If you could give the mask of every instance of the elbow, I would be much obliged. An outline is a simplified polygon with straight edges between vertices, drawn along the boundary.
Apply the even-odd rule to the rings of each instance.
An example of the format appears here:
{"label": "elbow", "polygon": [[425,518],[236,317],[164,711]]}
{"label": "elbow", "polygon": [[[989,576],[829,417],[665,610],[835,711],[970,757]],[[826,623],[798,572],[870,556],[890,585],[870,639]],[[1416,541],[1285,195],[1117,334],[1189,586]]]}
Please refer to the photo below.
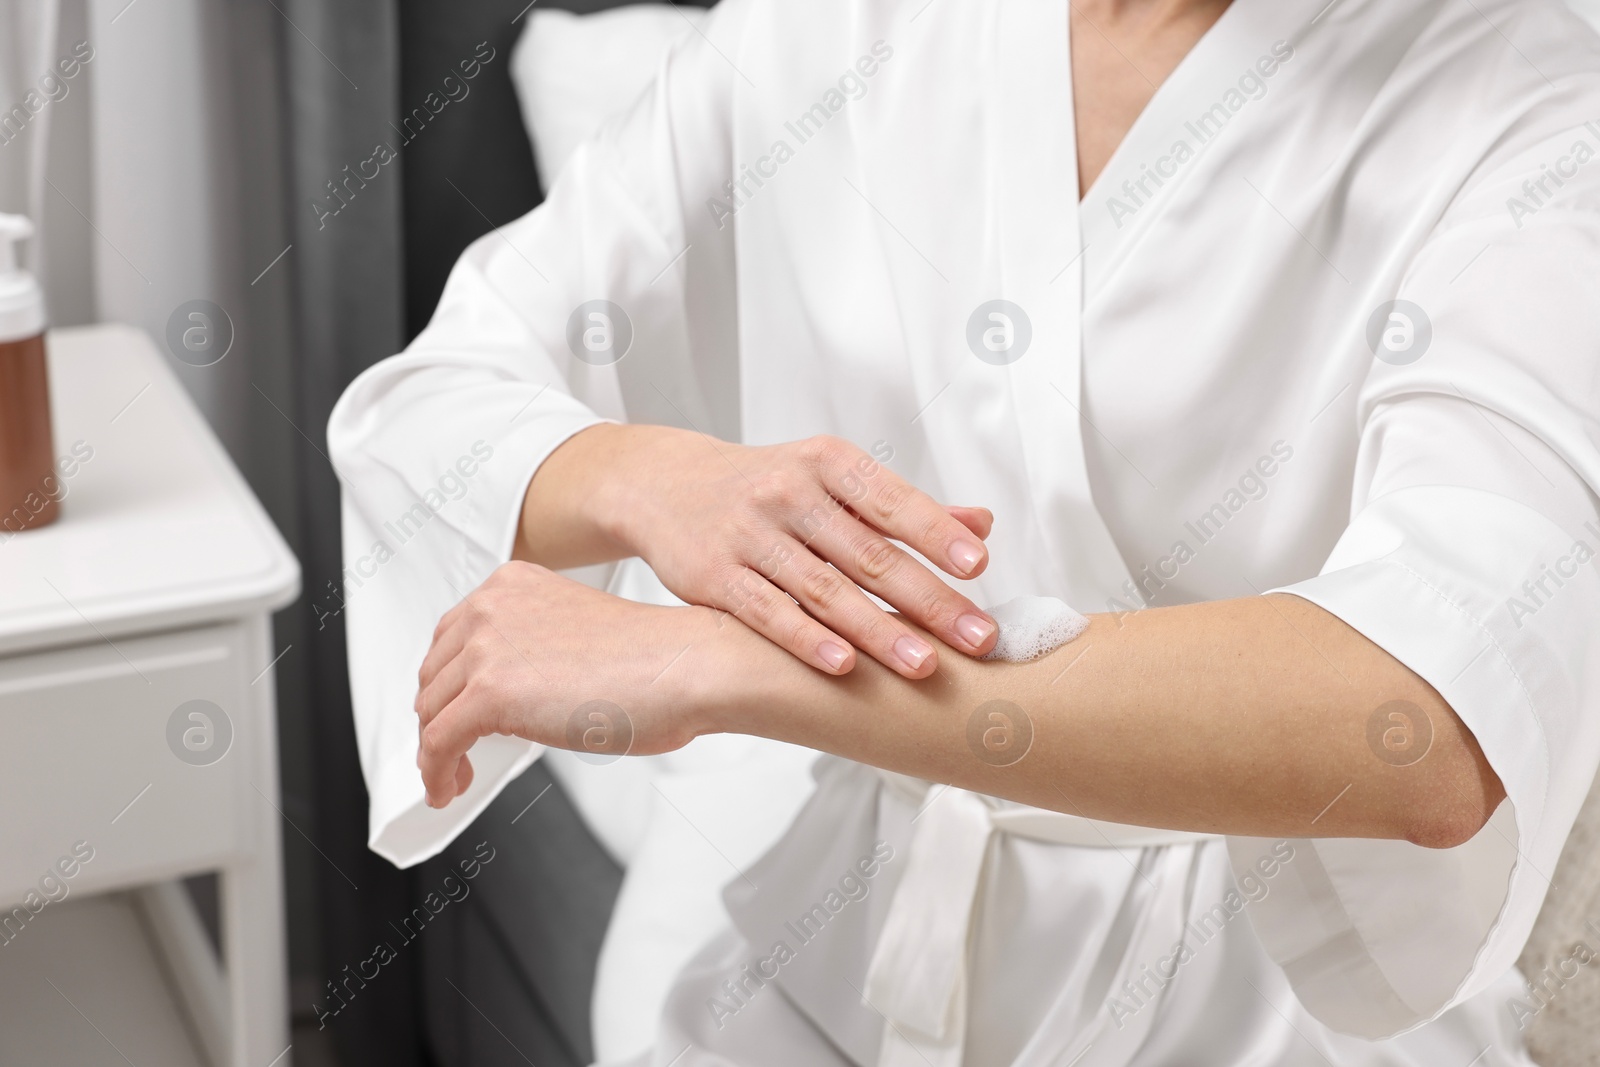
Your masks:
{"label": "elbow", "polygon": [[1486,824],[1493,811],[1484,811],[1468,804],[1438,805],[1446,810],[1419,814],[1411,819],[1404,835],[1406,840],[1425,848],[1448,849],[1460,846],[1471,840]]}
{"label": "elbow", "polygon": [[1428,784],[1425,796],[1409,806],[1409,817],[1405,819],[1404,838],[1414,844],[1427,848],[1444,849],[1455,848],[1468,842],[1482,830],[1506,796],[1503,786],[1498,776],[1479,753],[1474,760],[1462,766],[1444,768]]}
{"label": "elbow", "polygon": [[1504,786],[1469,727],[1446,705],[1441,708],[1442,715],[1429,716],[1434,725],[1431,747],[1414,763],[1392,769],[1399,774],[1389,780],[1395,789],[1389,796],[1401,809],[1394,813],[1397,836],[1425,848],[1444,849],[1459,847],[1478,835],[1506,797]]}

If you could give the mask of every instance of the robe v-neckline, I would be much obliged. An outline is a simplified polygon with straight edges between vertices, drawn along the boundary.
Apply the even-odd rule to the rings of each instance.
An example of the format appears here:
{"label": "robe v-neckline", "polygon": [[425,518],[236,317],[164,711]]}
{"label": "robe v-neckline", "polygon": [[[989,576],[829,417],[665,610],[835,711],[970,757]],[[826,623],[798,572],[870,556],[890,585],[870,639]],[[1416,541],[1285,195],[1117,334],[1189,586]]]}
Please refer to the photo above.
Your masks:
{"label": "robe v-neckline", "polygon": [[[1080,177],[1078,187],[1080,209],[1094,195],[1101,192],[1102,180],[1123,154],[1125,147],[1146,120],[1164,90],[1205,46],[1207,41],[1231,12],[1244,4],[1247,0],[1231,0],[1228,5],[1159,83],[1123,134],[1086,190],[1081,185],[1081,151],[1078,142],[1076,122],[1076,103],[1077,87],[1072,38],[1072,22],[1070,12],[1067,20],[1068,42],[1069,84],[1072,89],[1074,155]],[[1143,71],[1124,55],[1123,59],[1143,77]]]}
{"label": "robe v-neckline", "polygon": [[[1108,216],[1104,198],[1171,146],[1186,121],[1236,87],[1239,77],[1281,38],[1295,37],[1323,0],[1234,0],[1157,89],[1082,200],[1078,197],[1077,141],[1067,6],[1017,0],[999,6],[996,43],[1002,61],[992,112],[997,143],[1009,146],[1008,165],[993,171],[996,294],[1027,310],[1036,342],[1033,351],[1000,369],[1014,420],[1015,453],[1037,525],[1035,582],[1087,611],[1120,610],[1138,599],[1129,565],[1092,497],[1087,436],[1096,435],[1095,451],[1115,450],[1086,415],[1083,388],[1084,323],[1094,298],[1171,196],[1154,196],[1119,228]],[[1192,160],[1160,192],[1165,195],[1197,167]],[[943,432],[957,436],[965,430],[950,426]]]}
{"label": "robe v-neckline", "polygon": [[[1083,263],[1083,303],[1088,306],[1169,196],[1195,169],[1195,163],[1216,138],[1198,138],[1193,121],[1238,88],[1238,81],[1281,40],[1293,43],[1326,5],[1324,0],[1234,0],[1156,89],[1090,186],[1077,202]],[[1151,171],[1182,141],[1193,155],[1166,176]],[[1262,100],[1247,98],[1239,116],[1248,121],[1250,110],[1261,107]],[[1074,178],[1077,164],[1076,123],[1073,127]],[[1069,90],[1072,82],[1070,38],[1067,53]],[[1263,96],[1270,95],[1271,80],[1266,78]],[[1069,102],[1069,111],[1075,112],[1075,99]]]}

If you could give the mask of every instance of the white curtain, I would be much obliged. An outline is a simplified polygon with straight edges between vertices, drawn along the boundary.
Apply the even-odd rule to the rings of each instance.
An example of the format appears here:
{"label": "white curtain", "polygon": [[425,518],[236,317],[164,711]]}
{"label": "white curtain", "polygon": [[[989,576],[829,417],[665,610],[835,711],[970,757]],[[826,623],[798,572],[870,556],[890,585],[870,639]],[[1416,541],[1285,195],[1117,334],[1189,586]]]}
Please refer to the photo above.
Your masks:
{"label": "white curtain", "polygon": [[[163,345],[168,318],[179,305],[201,298],[222,306],[232,322],[237,346],[216,366],[195,369],[174,361],[175,369],[233,455],[241,459],[248,451],[246,414],[251,394],[245,356],[249,334],[244,293],[255,273],[245,261],[237,197],[238,132],[228,120],[233,96],[227,72],[231,49],[212,5],[200,0],[87,0],[87,30],[95,54],[91,64],[92,118],[89,153],[93,182],[92,205],[78,205],[95,221],[92,278],[96,319],[135,324]],[[257,272],[280,250],[263,253]]]}
{"label": "white curtain", "polygon": [[[24,214],[41,224],[50,128],[54,101],[50,99],[60,89],[47,90],[38,83],[53,72],[58,34],[59,0],[9,0],[0,10],[0,109],[0,176],[0,211]],[[43,242],[35,239],[24,252],[24,261],[38,274],[43,268]]]}
{"label": "white curtain", "polygon": [[[260,71],[267,81],[246,85],[241,70],[271,50],[241,47],[239,22],[252,18],[247,9],[200,0],[5,0],[0,6],[0,210],[28,214],[39,230],[24,257],[45,288],[52,326],[111,320],[139,326],[162,345],[168,318],[180,304],[200,298],[224,307],[234,327],[235,347],[219,365],[195,369],[174,360],[174,368],[230,451],[248,472],[253,463],[251,352],[282,345],[286,335],[275,322],[287,308],[287,281],[261,273],[287,245],[281,212],[259,210],[282,199],[275,157],[245,175],[251,155],[280,142],[277,113],[270,108],[255,129],[240,121],[242,97],[276,97],[272,71]],[[63,62],[75,72],[63,78]]]}

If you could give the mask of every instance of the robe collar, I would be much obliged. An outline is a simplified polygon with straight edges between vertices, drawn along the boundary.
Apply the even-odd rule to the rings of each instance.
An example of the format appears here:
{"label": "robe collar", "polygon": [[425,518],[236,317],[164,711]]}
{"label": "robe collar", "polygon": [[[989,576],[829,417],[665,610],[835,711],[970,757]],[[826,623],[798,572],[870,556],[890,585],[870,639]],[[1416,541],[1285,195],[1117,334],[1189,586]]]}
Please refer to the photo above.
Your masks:
{"label": "robe collar", "polygon": [[1008,154],[994,175],[995,247],[994,294],[1027,310],[1034,337],[1028,352],[1011,364],[986,369],[1004,379],[1016,431],[1016,464],[1024,474],[1040,535],[1040,553],[1056,588],[1051,590],[1086,612],[1105,610],[1124,596],[1132,577],[1091,496],[1084,435],[1098,433],[1082,408],[1082,318],[1084,274],[1070,52],[1069,5],[1023,0],[998,4],[999,85],[992,95],[992,121]]}
{"label": "robe collar", "polygon": [[[1007,541],[972,594],[994,602],[1029,593],[1056,595],[1086,612],[1127,609],[1140,603],[1131,572],[1092,498],[1085,440],[1092,435],[1097,453],[1124,456],[1118,442],[1104,438],[1082,393],[1085,303],[1115,276],[1164,202],[1153,196],[1118,230],[1102,200],[1148,160],[1157,161],[1195,110],[1192,99],[1218,100],[1278,41],[1301,35],[1328,0],[1236,0],[1159,89],[1080,208],[1068,17],[1070,6],[1050,0],[996,0],[939,10],[937,17],[963,25],[924,24],[895,61],[908,81],[886,92],[857,121],[861,170],[851,184],[872,210],[895,307],[927,309],[928,315],[901,317],[897,330],[906,419],[914,435],[906,460],[924,487],[946,498],[1000,502]],[[994,299],[1023,308],[1033,337],[1024,355],[990,366],[969,353],[969,314]],[[959,60],[994,87],[980,98],[939,72]],[[930,187],[929,173],[971,196],[954,205]],[[1229,135],[1253,118],[1247,104],[1228,126]],[[1124,476],[1150,481],[1123,456]]]}
{"label": "robe collar", "polygon": [[1219,19],[1158,88],[1081,202],[1085,306],[1090,306],[1130,256],[1177,189],[1195,172],[1198,160],[1216,146],[1254,124],[1266,100],[1284,80],[1297,76],[1305,59],[1295,60],[1304,39],[1320,31],[1341,0],[1234,0]]}

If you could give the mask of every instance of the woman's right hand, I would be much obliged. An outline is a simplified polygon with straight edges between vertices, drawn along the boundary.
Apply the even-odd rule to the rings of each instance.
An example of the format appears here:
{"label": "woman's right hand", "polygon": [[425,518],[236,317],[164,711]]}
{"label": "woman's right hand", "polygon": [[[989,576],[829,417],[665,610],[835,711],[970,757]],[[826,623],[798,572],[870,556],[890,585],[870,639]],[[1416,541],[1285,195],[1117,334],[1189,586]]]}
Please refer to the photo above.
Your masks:
{"label": "woman's right hand", "polygon": [[687,602],[725,610],[806,663],[836,676],[852,670],[857,648],[907,678],[925,678],[937,668],[935,648],[865,594],[870,592],[953,647],[979,655],[993,647],[997,627],[991,619],[896,542],[902,542],[954,577],[973,578],[985,569],[992,516],[984,508],[945,508],[849,442],[825,435],[771,447],[735,445],[676,428],[605,424],[581,431],[551,454],[529,485],[514,557],[556,569],[638,554],[675,595]]}

